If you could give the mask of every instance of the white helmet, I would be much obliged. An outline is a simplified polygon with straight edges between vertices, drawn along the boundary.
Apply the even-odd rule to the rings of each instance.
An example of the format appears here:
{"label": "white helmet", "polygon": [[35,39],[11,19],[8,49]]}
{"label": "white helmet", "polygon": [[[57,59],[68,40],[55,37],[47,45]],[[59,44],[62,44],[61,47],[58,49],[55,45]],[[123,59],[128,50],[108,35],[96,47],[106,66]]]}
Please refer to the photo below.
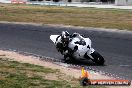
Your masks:
{"label": "white helmet", "polygon": [[62,31],[61,36],[62,38],[62,42],[66,42],[64,43],[69,42],[70,34],[66,31]]}
{"label": "white helmet", "polygon": [[62,31],[61,36],[63,38],[69,38],[70,36],[70,34],[66,31]]}

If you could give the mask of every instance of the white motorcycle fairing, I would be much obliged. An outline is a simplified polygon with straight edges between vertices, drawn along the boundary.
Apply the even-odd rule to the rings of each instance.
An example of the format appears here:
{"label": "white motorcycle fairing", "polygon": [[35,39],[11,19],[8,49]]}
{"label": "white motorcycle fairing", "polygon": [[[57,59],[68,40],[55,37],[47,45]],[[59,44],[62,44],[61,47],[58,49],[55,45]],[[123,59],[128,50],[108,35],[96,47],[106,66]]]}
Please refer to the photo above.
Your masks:
{"label": "white motorcycle fairing", "polygon": [[71,42],[70,42],[68,46],[70,47],[68,48],[71,48],[73,50],[75,46],[78,46],[78,48],[76,52],[75,51],[73,56],[76,58],[84,58],[84,54],[85,56],[86,52],[88,56],[91,56],[89,55],[95,51],[92,47],[91,49],[91,40],[88,38],[83,38],[85,43],[85,45],[77,43],[75,43],[81,40],[77,37],[76,37],[74,38],[73,38]]}
{"label": "white motorcycle fairing", "polygon": [[[76,37],[75,38],[74,37],[70,43],[69,43],[68,47],[72,49],[73,50],[75,46],[78,46],[78,49],[75,53],[74,51],[73,57],[78,58],[84,58],[85,53],[87,53],[87,54],[90,58],[91,56],[89,55],[95,51],[92,47],[91,49],[91,40],[88,38],[83,38],[86,43],[86,45],[83,45],[75,43],[75,42],[80,41],[80,39]],[[55,45],[56,45],[56,40],[59,35],[51,35],[50,38]]]}
{"label": "white motorcycle fairing", "polygon": [[50,38],[54,44],[56,44],[56,40],[59,35],[51,35]]}

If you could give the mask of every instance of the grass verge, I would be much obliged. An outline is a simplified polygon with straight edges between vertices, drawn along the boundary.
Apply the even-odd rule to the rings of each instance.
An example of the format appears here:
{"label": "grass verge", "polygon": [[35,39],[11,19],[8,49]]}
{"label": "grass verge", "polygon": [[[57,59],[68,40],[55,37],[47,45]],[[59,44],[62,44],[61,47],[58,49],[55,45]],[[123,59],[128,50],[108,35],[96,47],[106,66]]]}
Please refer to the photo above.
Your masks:
{"label": "grass verge", "polygon": [[77,26],[92,27],[97,27],[110,28],[125,29],[132,30],[132,11],[128,10],[106,9],[85,8],[66,7],[45,6],[29,5],[22,5],[4,4],[0,4],[0,21],[20,22],[30,22],[48,24],[60,24]]}
{"label": "grass verge", "polygon": [[[7,58],[2,56],[1,58],[0,56],[0,88],[84,88],[80,86],[78,80],[72,77],[68,76],[67,76],[59,71],[60,70],[55,69],[47,68],[40,66],[27,63],[22,63],[15,61],[11,61],[11,60]],[[98,86],[90,86],[87,88],[104,88],[106,87]]]}

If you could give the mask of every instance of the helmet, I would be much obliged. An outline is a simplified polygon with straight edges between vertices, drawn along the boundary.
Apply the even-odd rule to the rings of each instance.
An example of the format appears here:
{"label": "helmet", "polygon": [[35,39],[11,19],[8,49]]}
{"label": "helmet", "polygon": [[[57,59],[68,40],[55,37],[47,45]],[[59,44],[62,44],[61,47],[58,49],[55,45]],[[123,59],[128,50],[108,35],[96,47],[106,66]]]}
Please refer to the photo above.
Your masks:
{"label": "helmet", "polygon": [[70,36],[70,34],[66,31],[62,31],[62,35],[61,33],[62,38],[69,38]]}
{"label": "helmet", "polygon": [[69,42],[70,34],[66,31],[62,31],[61,35],[62,39],[62,42],[66,43]]}

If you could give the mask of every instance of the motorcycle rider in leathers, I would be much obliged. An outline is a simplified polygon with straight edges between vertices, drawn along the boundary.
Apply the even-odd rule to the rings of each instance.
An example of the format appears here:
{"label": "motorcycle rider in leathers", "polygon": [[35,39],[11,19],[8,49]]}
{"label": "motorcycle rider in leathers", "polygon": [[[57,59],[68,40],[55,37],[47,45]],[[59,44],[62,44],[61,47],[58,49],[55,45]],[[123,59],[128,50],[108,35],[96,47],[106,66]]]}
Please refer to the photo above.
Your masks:
{"label": "motorcycle rider in leathers", "polygon": [[71,39],[77,36],[77,33],[73,33],[71,36],[67,31],[62,31],[61,35],[56,38],[56,44],[55,42],[56,46],[56,47],[59,53],[60,51],[63,56],[64,54],[64,59],[65,59],[70,56],[76,51],[78,47],[76,45],[74,49],[75,50],[70,49],[68,46],[69,42],[73,40]]}

